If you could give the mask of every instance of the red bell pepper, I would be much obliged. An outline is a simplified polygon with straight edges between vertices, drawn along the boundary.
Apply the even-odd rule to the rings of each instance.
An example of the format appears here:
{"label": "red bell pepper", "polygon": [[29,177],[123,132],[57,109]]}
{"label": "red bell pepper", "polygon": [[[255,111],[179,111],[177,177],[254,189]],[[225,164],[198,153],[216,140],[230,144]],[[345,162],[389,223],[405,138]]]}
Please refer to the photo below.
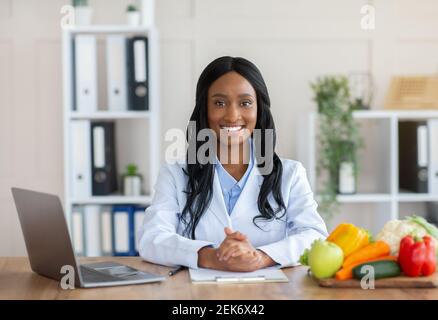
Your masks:
{"label": "red bell pepper", "polygon": [[422,275],[426,276],[435,272],[436,266],[435,248],[431,238],[429,236],[425,236],[422,240],[417,241],[416,242],[412,236],[408,235],[401,239],[398,261],[404,274],[411,277],[416,277]]}
{"label": "red bell pepper", "polygon": [[431,237],[427,236],[426,235],[423,239],[426,246],[426,258],[422,268],[422,273],[425,277],[426,276],[433,274],[436,270],[436,252],[434,242],[433,242]]}

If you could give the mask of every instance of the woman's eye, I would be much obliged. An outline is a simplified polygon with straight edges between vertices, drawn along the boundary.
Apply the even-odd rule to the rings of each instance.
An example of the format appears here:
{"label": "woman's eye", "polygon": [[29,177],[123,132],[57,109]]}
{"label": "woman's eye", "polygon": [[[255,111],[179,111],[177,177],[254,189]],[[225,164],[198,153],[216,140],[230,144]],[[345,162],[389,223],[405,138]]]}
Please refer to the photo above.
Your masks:
{"label": "woman's eye", "polygon": [[250,101],[243,101],[242,104],[244,107],[248,107],[252,105],[252,102]]}
{"label": "woman's eye", "polygon": [[225,102],[223,101],[217,101],[216,100],[215,105],[220,106],[225,106]]}

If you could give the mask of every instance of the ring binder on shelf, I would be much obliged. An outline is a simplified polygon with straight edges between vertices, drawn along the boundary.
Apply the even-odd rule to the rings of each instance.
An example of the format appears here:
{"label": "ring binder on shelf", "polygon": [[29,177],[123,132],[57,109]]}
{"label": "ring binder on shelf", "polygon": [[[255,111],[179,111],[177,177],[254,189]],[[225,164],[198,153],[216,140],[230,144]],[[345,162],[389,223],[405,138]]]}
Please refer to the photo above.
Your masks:
{"label": "ring binder on shelf", "polygon": [[148,38],[138,36],[127,39],[127,54],[128,72],[129,110],[145,111],[149,109],[149,105],[148,101],[149,97],[148,78]]}
{"label": "ring binder on shelf", "polygon": [[122,35],[108,35],[107,40],[106,52],[107,58],[107,83],[108,105],[108,109],[111,111],[124,111],[128,110],[127,87],[127,75],[126,38]]}
{"label": "ring binder on shelf", "polygon": [[113,252],[114,256],[136,256],[135,248],[134,223],[134,214],[135,206],[129,205],[118,205],[113,207],[112,211],[113,237]]}
{"label": "ring binder on shelf", "polygon": [[92,191],[93,195],[107,195],[117,190],[117,179],[115,155],[114,122],[92,122],[91,127],[91,133],[92,137],[91,141],[92,153]]}
{"label": "ring binder on shelf", "polygon": [[400,189],[408,190],[412,192],[421,193],[428,193],[428,169],[429,164],[428,145],[428,132],[427,123],[424,121],[399,121],[399,128],[399,185]]}
{"label": "ring binder on shelf", "polygon": [[91,166],[90,122],[87,120],[76,120],[70,124],[71,132],[71,195],[75,198],[85,198],[90,197],[92,193]]}
{"label": "ring binder on shelf", "polygon": [[74,52],[74,76],[75,82],[74,86],[76,91],[75,94],[75,104],[74,109],[78,112],[95,112],[98,108],[97,75],[97,59],[96,40],[95,36],[87,35],[78,35],[75,37]]}
{"label": "ring binder on shelf", "polygon": [[428,119],[429,141],[429,154],[430,158],[429,165],[429,193],[434,194],[438,194],[438,119]]}

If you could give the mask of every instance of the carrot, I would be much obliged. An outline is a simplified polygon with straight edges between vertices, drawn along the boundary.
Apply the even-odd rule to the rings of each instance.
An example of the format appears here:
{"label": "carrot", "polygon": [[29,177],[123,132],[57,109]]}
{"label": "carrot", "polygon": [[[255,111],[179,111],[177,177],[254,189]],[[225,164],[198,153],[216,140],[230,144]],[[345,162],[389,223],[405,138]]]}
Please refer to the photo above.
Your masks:
{"label": "carrot", "polygon": [[383,256],[389,255],[390,251],[390,247],[386,242],[382,241],[377,241],[370,244],[352,253],[348,256],[345,259],[342,266],[345,268],[352,264],[359,262],[365,262],[371,259]]}
{"label": "carrot", "polygon": [[344,267],[337,272],[335,276],[336,280],[345,280],[353,278],[352,270],[357,266],[368,262],[380,261],[384,260],[397,261],[397,256],[394,256],[386,255],[384,256],[383,256],[367,260],[368,261],[361,261],[351,264],[346,267]]}

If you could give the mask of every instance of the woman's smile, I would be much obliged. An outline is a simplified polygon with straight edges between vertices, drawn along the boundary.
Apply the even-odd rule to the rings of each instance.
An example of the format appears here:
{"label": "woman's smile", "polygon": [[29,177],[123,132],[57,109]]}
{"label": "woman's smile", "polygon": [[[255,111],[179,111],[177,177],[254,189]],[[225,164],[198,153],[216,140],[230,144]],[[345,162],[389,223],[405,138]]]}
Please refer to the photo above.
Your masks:
{"label": "woman's smile", "polygon": [[220,128],[222,132],[224,132],[229,135],[242,135],[245,127],[244,125],[220,125]]}

